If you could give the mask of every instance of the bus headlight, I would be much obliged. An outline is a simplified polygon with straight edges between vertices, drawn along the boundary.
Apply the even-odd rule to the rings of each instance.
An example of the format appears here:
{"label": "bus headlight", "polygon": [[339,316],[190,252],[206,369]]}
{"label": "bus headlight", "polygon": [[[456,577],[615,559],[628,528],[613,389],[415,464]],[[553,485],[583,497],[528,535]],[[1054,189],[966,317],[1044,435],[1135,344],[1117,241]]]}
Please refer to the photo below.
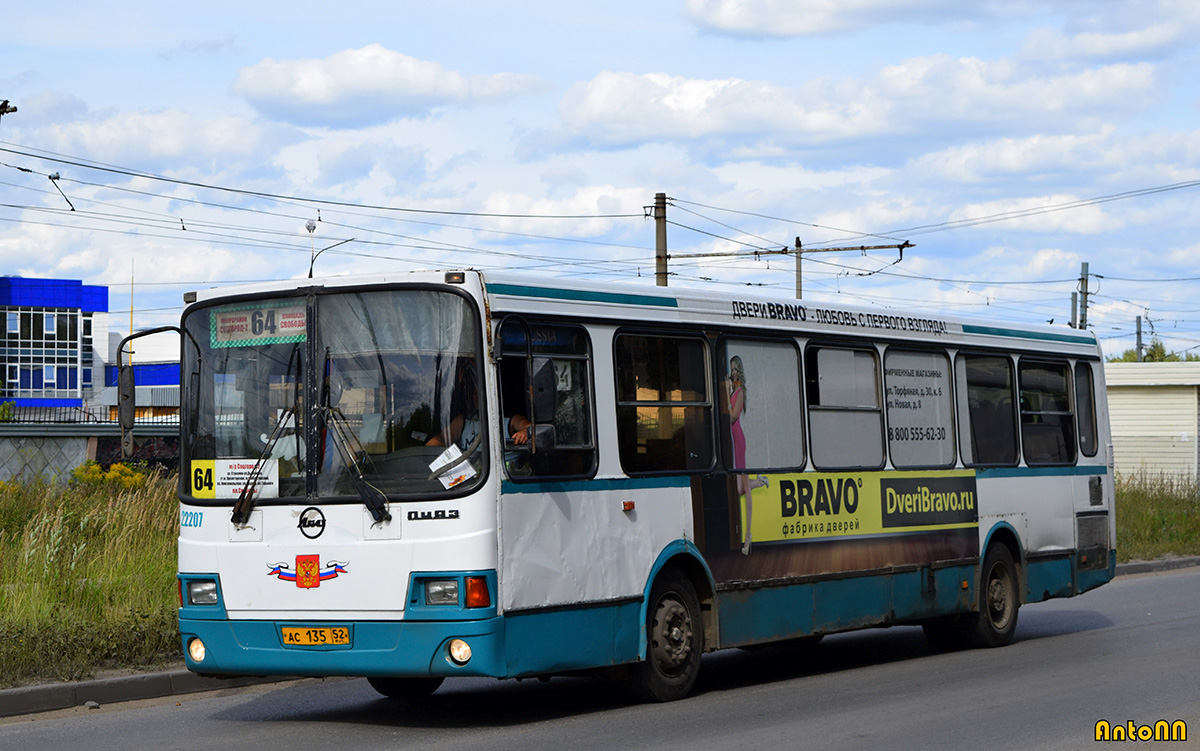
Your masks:
{"label": "bus headlight", "polygon": [[189,605],[214,605],[218,604],[217,586],[215,581],[211,580],[199,580],[187,582],[187,601]]}
{"label": "bus headlight", "polygon": [[446,579],[444,580],[426,580],[425,585],[425,601],[427,605],[457,606],[459,602],[459,583],[457,579]]}
{"label": "bus headlight", "polygon": [[204,644],[199,638],[194,637],[188,641],[188,653],[190,657],[194,662],[199,663],[203,662],[206,656],[206,648]]}
{"label": "bus headlight", "polygon": [[468,643],[460,639],[453,639],[449,645],[449,655],[452,661],[457,665],[465,665],[472,658],[472,650]]}

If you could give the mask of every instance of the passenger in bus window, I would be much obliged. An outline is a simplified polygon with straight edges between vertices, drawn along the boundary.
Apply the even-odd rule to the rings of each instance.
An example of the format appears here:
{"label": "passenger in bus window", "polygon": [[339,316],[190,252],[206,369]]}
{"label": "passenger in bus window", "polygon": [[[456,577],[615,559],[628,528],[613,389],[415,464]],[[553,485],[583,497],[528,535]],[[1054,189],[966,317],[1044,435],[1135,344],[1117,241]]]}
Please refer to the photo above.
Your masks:
{"label": "passenger in bus window", "polygon": [[479,405],[477,379],[473,360],[462,358],[457,365],[454,390],[451,400],[451,418],[444,429],[426,442],[426,446],[445,446],[456,443],[464,452],[475,443],[480,435]]}
{"label": "passenger in bus window", "polygon": [[523,414],[515,413],[508,419],[508,431],[511,442],[518,445],[526,445],[529,441],[529,437],[528,428],[533,424]]}
{"label": "passenger in bus window", "polygon": [[751,490],[768,485],[768,479],[761,475],[753,477],[738,471],[746,468],[746,443],[741,421],[747,410],[747,391],[744,367],[740,356],[734,355],[730,360],[729,372],[730,384],[730,428],[733,446],[733,468],[735,472],[739,495],[745,500],[745,526],[743,536],[742,554],[747,556],[750,552],[752,543],[751,529],[752,509]]}

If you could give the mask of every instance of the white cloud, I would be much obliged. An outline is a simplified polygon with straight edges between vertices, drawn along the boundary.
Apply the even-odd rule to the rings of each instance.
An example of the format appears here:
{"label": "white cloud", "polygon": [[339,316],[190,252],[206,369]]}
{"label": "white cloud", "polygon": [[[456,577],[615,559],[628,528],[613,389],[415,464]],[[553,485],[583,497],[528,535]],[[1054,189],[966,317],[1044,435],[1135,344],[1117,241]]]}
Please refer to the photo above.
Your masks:
{"label": "white cloud", "polygon": [[426,177],[426,149],[420,146],[403,146],[391,141],[326,139],[318,144],[316,157],[319,171],[316,180],[318,185],[331,186],[365,179],[374,172],[385,173],[397,181],[409,183],[419,182]]}
{"label": "white cloud", "polygon": [[[715,30],[728,33],[756,36],[812,36],[841,33],[891,22],[920,22],[938,24],[989,15],[988,9],[997,3],[980,0],[976,2],[962,2],[958,0],[688,0],[687,12],[696,21]],[[1017,3],[999,3],[1003,5],[1013,5]]]}
{"label": "white cloud", "polygon": [[1005,219],[1003,223],[1006,232],[1052,232],[1074,234],[1094,234],[1118,229],[1121,223],[1119,219],[1105,213],[1101,205],[1087,205],[1065,210],[1038,210],[1075,203],[1083,199],[1079,195],[1053,195],[1033,196],[969,204],[955,211],[948,217],[948,221],[956,222],[998,218],[1003,215],[1018,214],[1025,212],[1034,212],[1027,216]]}
{"label": "white cloud", "polygon": [[1033,71],[1008,60],[990,61],[941,54],[914,58],[883,68],[874,78],[842,81],[814,80],[797,89],[769,82],[738,79],[693,79],[659,73],[604,72],[570,89],[560,104],[561,125],[571,137],[610,147],[660,140],[738,139],[729,146],[740,151],[742,157],[779,155],[789,146],[805,146],[875,135],[919,137],[928,132],[943,138],[964,126],[996,132],[1029,131],[1044,128],[1074,128],[1103,114],[1132,113],[1149,104],[1155,95],[1155,68],[1149,64],[1115,64],[1077,71]]}
{"label": "white cloud", "polygon": [[1022,56],[1031,59],[1124,59],[1154,54],[1181,41],[1195,30],[1174,23],[1160,22],[1141,28],[1111,32],[1086,32],[1070,35],[1049,29],[1039,29],[1032,33],[1023,47]]}
{"label": "white cloud", "polygon": [[[579,216],[629,213],[630,208],[648,203],[646,192],[639,188],[621,188],[610,185],[596,185],[580,188],[568,197],[560,199],[536,198],[524,193],[492,192],[483,202],[481,211],[494,214],[507,214],[553,216]],[[627,223],[629,219],[611,219],[607,218],[546,220],[540,219],[502,218],[494,226],[505,231],[569,237],[586,237],[597,236],[612,230],[617,223]]]}
{"label": "white cloud", "polygon": [[159,55],[160,59],[170,62],[176,60],[193,56],[215,56],[230,53],[236,51],[236,39],[231,33],[218,38],[201,40],[185,40],[179,43],[173,49],[163,51]]}
{"label": "white cloud", "polygon": [[1026,137],[981,140],[926,153],[911,163],[911,170],[926,179],[934,178],[959,183],[978,183],[1004,176],[1026,176],[1060,172],[1070,169],[1084,168],[1112,155],[1114,128],[1109,126],[1092,133],[1053,135],[1038,134]]}
{"label": "white cloud", "polygon": [[143,170],[154,171],[153,161],[183,159],[195,166],[196,160],[224,156],[250,156],[257,153],[261,147],[262,133],[259,127],[243,118],[227,115],[199,116],[181,110],[173,109],[163,111],[104,114],[92,112],[89,117],[47,125],[38,134],[39,142],[49,149],[67,153],[82,154],[104,161],[133,165]]}
{"label": "white cloud", "polygon": [[470,76],[447,70],[440,63],[422,60],[387,49],[378,43],[361,48],[341,51],[322,59],[280,60],[268,59],[241,70],[234,85],[234,91],[268,116],[303,126],[355,127],[388,121],[400,117],[424,117],[437,107],[477,101],[510,99],[543,88],[542,80],[534,76],[506,73]]}
{"label": "white cloud", "polygon": [[1194,39],[1200,30],[1200,6],[1191,0],[1126,0],[1107,4],[1103,12],[1066,13],[1062,29],[1038,28],[1030,34],[1021,51],[1023,58],[1034,59],[1116,60],[1163,56]]}

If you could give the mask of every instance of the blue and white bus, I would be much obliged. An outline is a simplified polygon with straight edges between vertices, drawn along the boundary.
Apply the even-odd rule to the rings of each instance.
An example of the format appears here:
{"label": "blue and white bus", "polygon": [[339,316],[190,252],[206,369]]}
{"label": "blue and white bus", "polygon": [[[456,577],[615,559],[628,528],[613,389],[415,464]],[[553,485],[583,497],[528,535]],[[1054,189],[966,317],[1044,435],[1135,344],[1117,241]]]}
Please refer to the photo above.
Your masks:
{"label": "blue and white bus", "polygon": [[453,676],[531,677],[595,670],[625,678],[639,697],[664,702],[690,692],[705,652],[895,624],[921,624],[934,644],[998,646],[1013,640],[1020,605],[1083,593],[1112,579],[1115,569],[1113,477],[1101,353],[1093,335],[1065,327],[992,324],[820,303],[761,299],[705,291],[612,285],[476,271],[441,271],[271,283],[190,293],[182,322],[180,628],[188,668],[207,675],[363,676],[388,697],[425,695]]}

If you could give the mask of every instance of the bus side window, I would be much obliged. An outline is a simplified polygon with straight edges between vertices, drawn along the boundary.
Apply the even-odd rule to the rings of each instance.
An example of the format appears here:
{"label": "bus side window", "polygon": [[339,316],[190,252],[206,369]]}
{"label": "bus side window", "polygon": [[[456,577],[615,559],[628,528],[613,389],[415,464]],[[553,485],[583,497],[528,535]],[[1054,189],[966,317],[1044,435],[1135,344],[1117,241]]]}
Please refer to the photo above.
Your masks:
{"label": "bus side window", "polygon": [[800,354],[794,342],[728,338],[723,341],[723,354],[718,364],[718,373],[722,383],[725,408],[728,412],[720,430],[724,466],[737,472],[800,470],[805,464],[803,429],[804,418],[801,395]]}
{"label": "bus side window", "polygon": [[1092,457],[1096,455],[1098,448],[1094,378],[1091,363],[1083,362],[1077,362],[1075,366],[1075,390],[1080,450],[1086,456]]}
{"label": "bus side window", "polygon": [[[505,465],[510,478],[517,480],[545,477],[585,477],[594,473],[597,462],[593,423],[594,403],[591,391],[591,366],[590,343],[587,333],[582,327],[536,323],[530,326],[533,342],[527,350],[524,327],[515,323],[500,327],[502,355],[498,362],[501,417],[500,424],[504,433]],[[531,352],[536,360],[548,358],[553,368],[553,410],[548,422],[543,415],[538,429],[549,428],[553,437],[551,444],[537,445],[536,441],[515,442],[513,429],[536,417],[529,398],[530,378],[527,358]]]}
{"label": "bus side window", "polygon": [[885,392],[889,449],[893,466],[898,469],[909,469],[954,466],[956,459],[953,422],[954,407],[949,360],[944,352],[926,352],[889,348],[884,357]]}
{"label": "bus side window", "polygon": [[629,474],[700,471],[710,469],[713,464],[712,421],[713,410],[707,380],[710,370],[705,342],[700,338],[620,334],[614,344],[619,456],[623,469]]}
{"label": "bus side window", "polygon": [[1071,382],[1070,367],[1066,362],[1047,362],[1022,359],[1019,369],[1022,443],[1026,463],[1030,465],[1053,465],[1074,464],[1076,456],[1076,441],[1070,391]]}
{"label": "bus side window", "polygon": [[965,464],[969,466],[990,465],[1015,465],[1017,461],[1017,441],[1015,415],[1013,407],[1013,380],[1012,364],[1008,357],[980,355],[959,355],[956,364],[956,371],[959,418],[960,425],[966,425],[960,432],[960,450]]}
{"label": "bus side window", "polygon": [[879,396],[879,368],[877,354],[873,351],[814,346],[809,348],[807,355],[806,383],[810,428],[810,448],[813,464],[820,469],[878,468],[884,464],[883,420]]}

